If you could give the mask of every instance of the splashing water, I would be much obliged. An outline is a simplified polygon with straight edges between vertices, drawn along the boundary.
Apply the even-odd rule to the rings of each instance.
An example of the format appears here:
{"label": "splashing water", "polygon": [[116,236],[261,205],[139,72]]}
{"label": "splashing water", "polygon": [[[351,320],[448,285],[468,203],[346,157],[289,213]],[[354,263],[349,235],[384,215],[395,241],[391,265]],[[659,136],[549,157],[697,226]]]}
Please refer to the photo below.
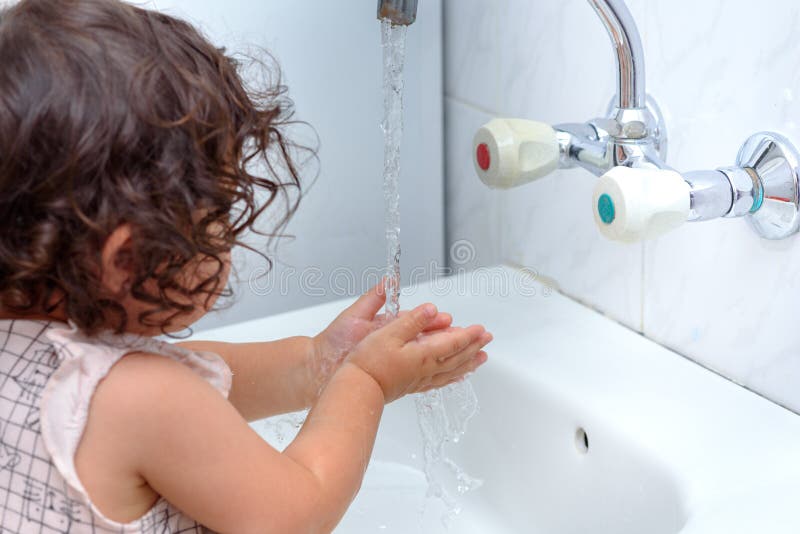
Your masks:
{"label": "splashing water", "polygon": [[424,471],[428,484],[427,496],[441,500],[446,507],[442,520],[447,528],[461,510],[457,500],[447,488],[454,484],[459,495],[478,488],[483,484],[482,480],[470,476],[457,463],[447,456],[445,447],[448,442],[457,443],[466,431],[467,423],[478,412],[478,401],[470,382],[465,379],[460,382],[417,395],[415,401],[419,427],[423,438]]}
{"label": "splashing water", "polygon": [[[470,382],[464,380],[440,389],[417,395],[415,399],[418,421],[423,441],[424,468],[428,486],[428,497],[438,498],[444,503],[446,510],[443,520],[446,527],[460,511],[457,500],[446,488],[446,479],[452,479],[459,493],[465,493],[480,486],[482,482],[469,476],[456,463],[446,456],[445,445],[449,442],[458,442],[466,430],[467,421],[478,411],[477,398]],[[399,194],[398,179],[400,168],[400,149],[403,128],[402,117],[403,73],[407,27],[382,20],[382,41],[384,68],[384,116],[381,126],[385,139],[384,160],[384,193],[386,213],[387,260],[386,294],[387,298],[385,307],[386,317],[396,317],[399,310],[400,260]]]}

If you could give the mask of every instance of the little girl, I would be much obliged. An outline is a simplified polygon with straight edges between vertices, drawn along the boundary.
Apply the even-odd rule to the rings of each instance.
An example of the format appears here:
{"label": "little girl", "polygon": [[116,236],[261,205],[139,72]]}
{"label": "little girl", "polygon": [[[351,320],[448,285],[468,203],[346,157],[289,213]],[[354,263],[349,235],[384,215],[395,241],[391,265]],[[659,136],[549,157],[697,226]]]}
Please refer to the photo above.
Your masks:
{"label": "little girl", "polygon": [[[369,291],[315,338],[295,337],[260,344],[166,343],[152,337],[184,329],[210,310],[227,284],[231,249],[270,203],[298,183],[290,142],[281,133],[292,113],[279,85],[260,92],[245,89],[234,62],[185,22],[115,0],[23,0],[0,12],[0,529],[4,533],[172,532],[319,533],[332,531],[358,490],[371,452],[383,405],[407,394],[451,384],[487,360],[482,349],[492,338],[481,326],[450,327],[451,318],[427,303],[386,324],[377,314],[385,300],[379,287]],[[270,447],[247,425],[248,421],[313,406],[301,433],[282,454]],[[320,392],[315,362],[346,353]],[[288,171],[288,181],[277,179],[279,167]]]}

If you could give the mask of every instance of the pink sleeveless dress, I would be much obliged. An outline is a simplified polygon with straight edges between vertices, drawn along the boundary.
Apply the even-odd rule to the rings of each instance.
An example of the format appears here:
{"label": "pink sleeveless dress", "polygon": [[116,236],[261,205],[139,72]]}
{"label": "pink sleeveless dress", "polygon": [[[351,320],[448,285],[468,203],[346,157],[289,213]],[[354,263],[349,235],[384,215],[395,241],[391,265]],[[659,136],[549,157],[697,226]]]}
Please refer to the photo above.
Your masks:
{"label": "pink sleeveless dress", "polygon": [[190,351],[174,345],[142,336],[104,334],[89,338],[65,324],[30,320],[0,320],[0,534],[29,534],[139,533],[152,534],[210,532],[162,498],[140,519],[124,524],[108,519],[93,504],[77,476],[74,457],[87,420],[90,400],[98,384],[121,357],[130,352],[145,352],[162,355],[185,364],[227,397],[231,384],[231,371],[217,354]]}

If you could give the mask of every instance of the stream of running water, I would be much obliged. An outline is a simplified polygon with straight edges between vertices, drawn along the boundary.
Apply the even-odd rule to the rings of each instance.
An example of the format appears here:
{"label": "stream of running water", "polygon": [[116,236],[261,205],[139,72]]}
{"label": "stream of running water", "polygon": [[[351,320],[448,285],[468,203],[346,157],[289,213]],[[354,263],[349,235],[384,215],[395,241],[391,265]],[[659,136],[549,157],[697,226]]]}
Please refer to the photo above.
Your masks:
{"label": "stream of running water", "polygon": [[[446,443],[457,443],[466,430],[467,422],[478,411],[478,403],[470,381],[466,380],[439,389],[415,395],[415,402],[423,444],[424,471],[428,484],[428,496],[440,499],[445,504],[446,510],[443,520],[447,525],[460,510],[458,501],[450,488],[455,487],[456,493],[465,493],[480,486],[481,481],[470,476],[446,455]],[[400,233],[398,180],[400,171],[400,151],[403,129],[403,75],[407,26],[393,24],[387,20],[381,21],[384,76],[383,81],[384,116],[381,125],[385,140],[383,177],[386,220],[387,255],[386,298],[385,312],[388,317],[396,317],[399,310],[400,276]]]}

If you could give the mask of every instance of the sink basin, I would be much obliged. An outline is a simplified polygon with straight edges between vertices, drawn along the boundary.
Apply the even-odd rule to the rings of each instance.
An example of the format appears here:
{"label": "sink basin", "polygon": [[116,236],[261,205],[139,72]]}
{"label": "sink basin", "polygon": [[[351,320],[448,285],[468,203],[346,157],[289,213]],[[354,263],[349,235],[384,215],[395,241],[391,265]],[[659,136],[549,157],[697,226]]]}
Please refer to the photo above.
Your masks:
{"label": "sink basin", "polygon": [[[470,474],[484,480],[481,488],[457,497],[462,510],[446,529],[441,520],[445,508],[440,502],[426,498],[427,485],[421,469],[421,444],[413,400],[407,397],[387,407],[362,490],[336,530],[338,534],[396,533],[523,534],[737,534],[800,532],[800,516],[795,511],[800,498],[800,417],[573,301],[525,281],[525,273],[508,267],[499,267],[405,290],[404,308],[429,300],[453,314],[457,324],[483,322],[494,335],[489,362],[471,378],[481,406],[460,443],[449,445],[448,455]],[[197,338],[244,341],[318,332],[347,304],[342,301],[198,333]],[[272,422],[254,422],[254,429],[281,449],[292,437],[293,427]],[[526,283],[525,292],[510,290]]]}

